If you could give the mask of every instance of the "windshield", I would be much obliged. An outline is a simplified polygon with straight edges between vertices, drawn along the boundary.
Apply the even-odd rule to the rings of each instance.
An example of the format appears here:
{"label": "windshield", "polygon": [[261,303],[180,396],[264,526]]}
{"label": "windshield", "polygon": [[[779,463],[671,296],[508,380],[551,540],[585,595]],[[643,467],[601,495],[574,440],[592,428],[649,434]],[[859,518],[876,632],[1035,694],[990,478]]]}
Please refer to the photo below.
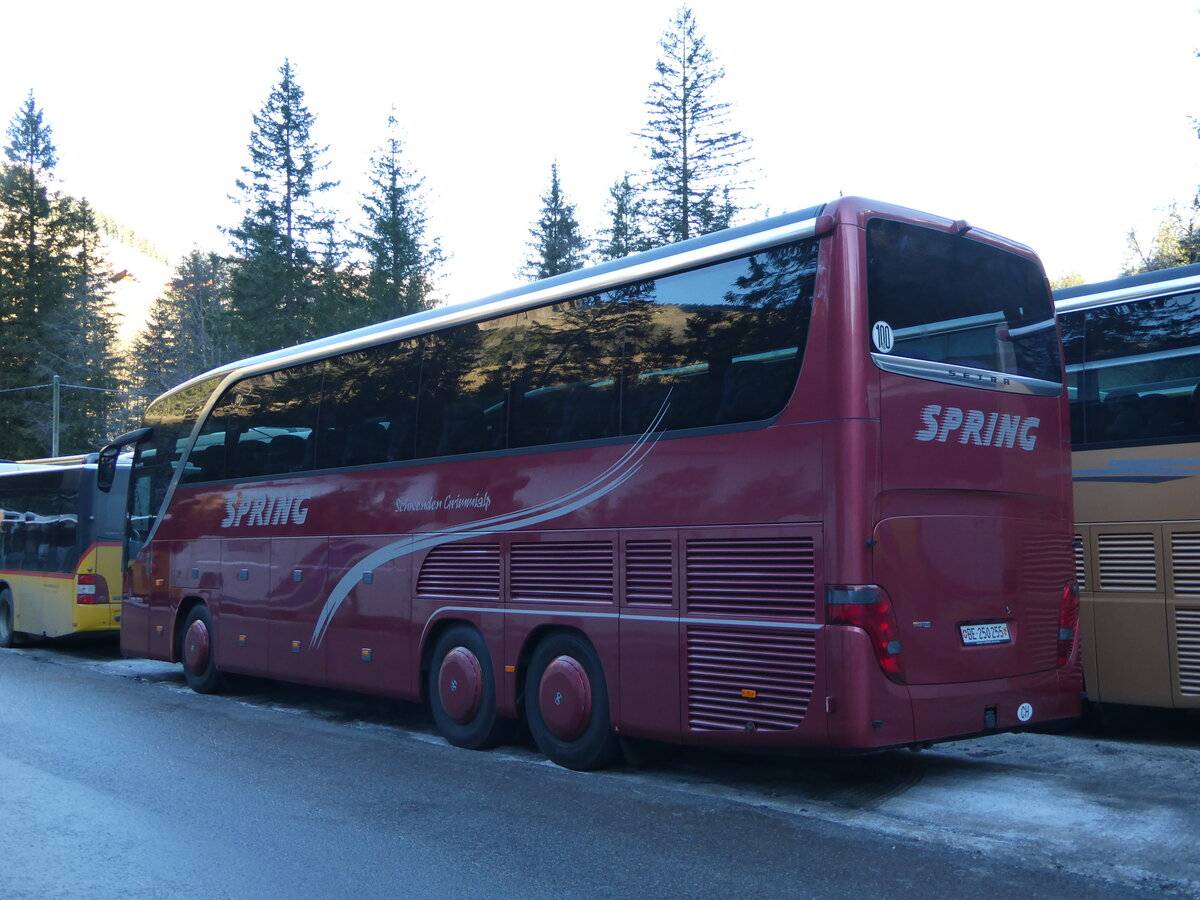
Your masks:
{"label": "windshield", "polygon": [[998,390],[1055,395],[1061,390],[1061,357],[1051,297],[1040,267],[1032,260],[970,238],[889,220],[874,219],[867,226],[867,283],[872,357],[883,370]]}
{"label": "windshield", "polygon": [[130,498],[130,516],[126,562],[131,563],[148,538],[169,488],[181,457],[198,417],[220,381],[220,377],[214,377],[166,394],[152,402],[145,413],[143,424],[154,429],[153,439],[142,447],[133,475],[133,486]]}

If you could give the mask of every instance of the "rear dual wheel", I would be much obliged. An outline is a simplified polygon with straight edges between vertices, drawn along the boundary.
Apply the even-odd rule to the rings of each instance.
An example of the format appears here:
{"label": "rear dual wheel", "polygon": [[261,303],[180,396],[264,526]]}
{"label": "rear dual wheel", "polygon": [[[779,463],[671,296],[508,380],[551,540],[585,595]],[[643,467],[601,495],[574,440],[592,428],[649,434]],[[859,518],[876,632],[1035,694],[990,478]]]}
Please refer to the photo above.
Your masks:
{"label": "rear dual wheel", "polygon": [[576,770],[589,770],[604,767],[618,756],[617,738],[612,730],[607,687],[599,657],[589,641],[580,634],[563,632],[550,635],[537,646],[530,661],[525,684],[525,708],[530,730],[540,750],[556,764]]}

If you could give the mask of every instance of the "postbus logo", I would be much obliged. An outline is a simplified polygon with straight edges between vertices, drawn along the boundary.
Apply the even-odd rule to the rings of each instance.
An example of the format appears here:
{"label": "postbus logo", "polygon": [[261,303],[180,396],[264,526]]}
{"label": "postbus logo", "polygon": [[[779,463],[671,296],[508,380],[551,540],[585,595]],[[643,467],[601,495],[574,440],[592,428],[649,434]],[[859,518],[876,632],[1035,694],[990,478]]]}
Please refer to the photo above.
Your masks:
{"label": "postbus logo", "polygon": [[225,516],[220,524],[220,528],[253,527],[263,527],[287,524],[305,524],[309,510],[303,504],[311,498],[311,490],[288,491],[284,490],[243,491],[225,499]]}
{"label": "postbus logo", "polygon": [[952,440],[960,444],[1004,448],[1018,448],[1031,452],[1036,446],[1040,418],[963,409],[930,404],[921,409],[920,415],[922,426],[914,435],[916,441],[945,443]]}

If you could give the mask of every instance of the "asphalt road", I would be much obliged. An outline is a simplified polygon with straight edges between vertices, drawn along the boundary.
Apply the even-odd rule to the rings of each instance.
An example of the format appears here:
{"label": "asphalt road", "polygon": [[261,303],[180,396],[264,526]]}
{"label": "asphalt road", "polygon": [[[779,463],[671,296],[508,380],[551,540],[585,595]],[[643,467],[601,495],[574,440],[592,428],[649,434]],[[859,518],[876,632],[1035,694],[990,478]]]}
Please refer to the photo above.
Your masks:
{"label": "asphalt road", "polygon": [[780,760],[688,751],[646,766],[583,775],[554,767],[524,743],[480,754],[452,748],[436,736],[423,710],[374,699],[257,681],[221,698],[196,695],[184,688],[178,666],[117,658],[114,650],[41,647],[0,651],[0,898],[739,897],[1089,897],[1200,896],[1200,861],[1193,849],[1200,813],[1191,799],[1200,774],[1200,741],[1193,726],[1126,733],[1021,734],[943,745],[925,753]]}

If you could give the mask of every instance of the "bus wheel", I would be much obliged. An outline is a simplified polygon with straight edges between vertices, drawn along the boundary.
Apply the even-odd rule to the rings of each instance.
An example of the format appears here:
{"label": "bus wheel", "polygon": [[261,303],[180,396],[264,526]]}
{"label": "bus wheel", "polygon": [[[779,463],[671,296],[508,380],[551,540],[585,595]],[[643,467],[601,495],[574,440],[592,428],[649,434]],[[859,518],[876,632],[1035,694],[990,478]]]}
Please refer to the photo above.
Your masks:
{"label": "bus wheel", "polygon": [[201,604],[190,609],[182,631],[179,653],[187,683],[195,692],[204,694],[217,693],[223,688],[223,678],[216,666],[213,645],[213,631],[210,614],[205,605]]}
{"label": "bus wheel", "polygon": [[589,641],[577,634],[562,633],[551,636],[538,645],[531,659],[525,685],[525,707],[530,730],[538,746],[547,757],[559,765],[576,770],[589,770],[603,767],[615,759],[619,747],[611,726],[607,687],[599,658]]}
{"label": "bus wheel", "polygon": [[15,633],[13,629],[13,601],[11,591],[7,588],[0,591],[0,648],[8,648],[13,646],[15,641]]}
{"label": "bus wheel", "polygon": [[496,686],[491,658],[485,640],[475,628],[467,625],[455,625],[442,634],[434,648],[428,675],[427,689],[431,709],[437,728],[450,744],[467,749],[483,749],[496,744],[501,736],[502,723],[497,714]]}

